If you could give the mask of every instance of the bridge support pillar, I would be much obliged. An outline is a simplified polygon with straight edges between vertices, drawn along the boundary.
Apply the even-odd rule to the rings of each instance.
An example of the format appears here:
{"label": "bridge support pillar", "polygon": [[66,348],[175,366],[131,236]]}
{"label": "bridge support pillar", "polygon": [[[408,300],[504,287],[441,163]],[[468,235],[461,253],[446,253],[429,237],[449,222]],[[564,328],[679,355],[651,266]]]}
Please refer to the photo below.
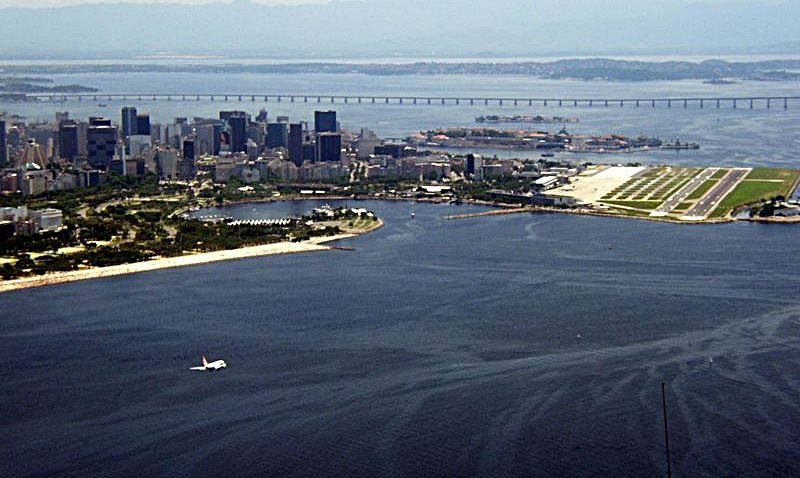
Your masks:
{"label": "bridge support pillar", "polygon": [[376,100],[376,98],[375,97],[371,98],[372,105],[373,104],[375,104]]}
{"label": "bridge support pillar", "polygon": [[719,109],[720,109],[721,105],[721,103],[719,99],[717,99],[716,102],[716,108]]}
{"label": "bridge support pillar", "polygon": [[656,107],[656,103],[655,100],[652,100],[651,103],[651,107],[654,108]]}
{"label": "bridge support pillar", "polygon": [[474,99],[470,99],[470,105],[474,105]]}
{"label": "bridge support pillar", "polygon": [[488,105],[489,103],[488,99],[485,99],[484,102],[485,105]]}
{"label": "bridge support pillar", "polygon": [[699,104],[700,108],[700,109],[704,109],[704,100],[701,99]]}
{"label": "bridge support pillar", "polygon": [[684,99],[683,104],[684,109],[688,108],[688,100]]}
{"label": "bridge support pillar", "polygon": [[445,100],[443,97],[441,100],[441,104],[444,105],[446,104]]}
{"label": "bridge support pillar", "polygon": [[788,110],[788,98],[784,98],[784,110]]}
{"label": "bridge support pillar", "polygon": [[562,100],[558,100],[558,105],[559,107],[563,106],[563,104]]}
{"label": "bridge support pillar", "polygon": [[458,98],[457,97],[455,101],[456,105],[460,105],[460,99]]}
{"label": "bridge support pillar", "polygon": [[635,104],[636,108],[639,108],[640,106],[640,101],[638,100],[636,100]]}
{"label": "bridge support pillar", "polygon": [[577,107],[578,105],[578,101],[576,100],[573,101],[573,106]]}
{"label": "bridge support pillar", "polygon": [[[546,107],[548,106],[548,100],[544,99],[546,100],[543,100],[543,106]],[[532,106],[532,100],[529,100],[529,106]]]}
{"label": "bridge support pillar", "polygon": [[767,98],[766,103],[766,107],[768,110],[771,109],[771,99],[769,98]]}
{"label": "bridge support pillar", "polygon": [[754,100],[751,98],[749,101],[749,109],[754,109]]}
{"label": "bridge support pillar", "polygon": [[503,101],[501,98],[499,101],[499,105],[501,106],[503,105]]}
{"label": "bridge support pillar", "polygon": [[738,107],[738,101],[739,100],[735,99],[733,101],[733,109],[737,109]]}
{"label": "bridge support pillar", "polygon": [[668,100],[667,106],[669,107],[667,108],[671,108],[672,106],[672,100]]}
{"label": "bridge support pillar", "polygon": [[518,104],[518,100],[515,99],[513,103],[514,103],[514,106],[517,106]]}

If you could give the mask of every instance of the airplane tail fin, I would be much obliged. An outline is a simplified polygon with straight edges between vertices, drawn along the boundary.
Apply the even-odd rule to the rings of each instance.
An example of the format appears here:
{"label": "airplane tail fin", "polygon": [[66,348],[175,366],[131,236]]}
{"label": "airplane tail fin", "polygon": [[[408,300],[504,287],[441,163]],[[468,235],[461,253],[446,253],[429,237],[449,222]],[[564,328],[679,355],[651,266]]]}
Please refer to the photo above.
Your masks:
{"label": "airplane tail fin", "polygon": [[204,356],[202,356],[202,362],[204,367],[207,367],[208,363],[206,357]]}

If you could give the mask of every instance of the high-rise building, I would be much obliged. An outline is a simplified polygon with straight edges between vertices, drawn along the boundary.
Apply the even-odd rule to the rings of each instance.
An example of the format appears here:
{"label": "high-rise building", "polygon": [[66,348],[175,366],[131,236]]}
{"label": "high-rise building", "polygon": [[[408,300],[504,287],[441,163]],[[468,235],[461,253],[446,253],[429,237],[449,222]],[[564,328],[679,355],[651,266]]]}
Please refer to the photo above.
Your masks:
{"label": "high-rise building", "polygon": [[78,154],[78,126],[74,121],[68,120],[62,120],[58,126],[58,156],[63,159],[70,161],[73,161]]}
{"label": "high-rise building", "polygon": [[89,118],[89,125],[92,126],[112,126],[112,122],[110,119],[103,117],[94,117],[94,116]]}
{"label": "high-rise building", "polygon": [[150,135],[151,133],[150,122],[150,118],[148,114],[136,114],[136,134],[141,135]]}
{"label": "high-rise building", "polygon": [[317,135],[316,150],[316,162],[333,162],[341,160],[341,135],[337,133],[326,132]]}
{"label": "high-rise building", "polygon": [[303,162],[303,125],[299,123],[294,124],[290,124],[288,138],[288,146],[289,158],[296,166],[301,166]]}
{"label": "high-rise building", "polygon": [[195,137],[189,137],[184,139],[182,145],[182,153],[183,158],[180,163],[179,170],[180,168],[179,174],[182,179],[192,179],[196,174],[195,143]]}
{"label": "high-rise building", "polygon": [[6,124],[4,120],[0,119],[0,166],[5,165],[8,161],[8,150],[6,130]]}
{"label": "high-rise building", "polygon": [[183,158],[193,160],[195,159],[195,138],[186,138],[183,142],[182,148],[183,154]]}
{"label": "high-rise building", "polygon": [[285,148],[288,147],[288,127],[287,123],[280,122],[276,123],[267,123],[267,133],[266,148],[271,149],[281,147]]}
{"label": "high-rise building", "polygon": [[338,131],[336,112],[328,110],[330,111],[315,111],[315,133],[335,132]]}
{"label": "high-rise building", "polygon": [[91,167],[104,170],[108,169],[114,156],[117,142],[117,128],[111,125],[111,120],[104,118],[92,117],[89,122],[89,126],[87,132],[87,158]]}
{"label": "high-rise building", "polygon": [[220,154],[223,125],[218,122],[208,122],[196,125],[195,130],[196,134],[195,149],[196,156],[207,154],[216,156]]}
{"label": "high-rise building", "polygon": [[[234,111],[227,115],[227,122],[229,126],[229,131],[230,135],[229,146],[231,153],[246,152],[247,128],[247,116],[245,112],[238,111]],[[220,114],[222,117],[222,112]]]}
{"label": "high-rise building", "polygon": [[137,134],[137,109],[134,107],[122,107],[122,135],[124,139],[132,135]]}
{"label": "high-rise building", "polygon": [[82,121],[77,124],[78,134],[78,155],[84,157],[88,156],[88,129],[89,125],[86,121]]}

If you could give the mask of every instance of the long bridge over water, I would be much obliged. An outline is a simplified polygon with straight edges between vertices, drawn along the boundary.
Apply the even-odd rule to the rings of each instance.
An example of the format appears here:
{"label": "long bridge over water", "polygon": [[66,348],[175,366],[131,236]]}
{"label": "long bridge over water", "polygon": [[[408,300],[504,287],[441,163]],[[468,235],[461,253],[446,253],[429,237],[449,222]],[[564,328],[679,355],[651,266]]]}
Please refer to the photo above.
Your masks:
{"label": "long bridge over water", "polygon": [[800,106],[800,96],[707,97],[614,98],[542,98],[488,97],[377,95],[285,94],[261,94],[157,93],[153,94],[127,93],[102,94],[96,93],[82,93],[80,94],[37,94],[13,95],[17,101],[27,101],[61,103],[65,102],[100,101],[190,101],[233,102],[273,102],[333,104],[357,104],[378,105],[382,104],[425,105],[543,106],[568,107],[604,107],[665,108],[764,109],[768,110],[777,109],[787,110],[791,107]]}

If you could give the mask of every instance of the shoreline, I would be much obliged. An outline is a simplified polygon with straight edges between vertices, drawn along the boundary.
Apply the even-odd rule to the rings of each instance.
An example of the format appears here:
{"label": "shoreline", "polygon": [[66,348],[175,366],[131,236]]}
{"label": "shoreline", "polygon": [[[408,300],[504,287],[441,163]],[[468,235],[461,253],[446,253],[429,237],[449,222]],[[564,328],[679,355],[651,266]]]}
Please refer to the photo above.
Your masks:
{"label": "shoreline", "polygon": [[[461,204],[487,206],[495,209],[478,213],[457,214],[445,216],[445,219],[461,219],[523,213],[540,214],[563,214],[646,221],[680,225],[714,225],[738,222],[748,222],[766,224],[795,224],[800,223],[800,217],[795,217],[739,218],[732,216],[714,218],[708,218],[698,221],[687,221],[655,216],[642,216],[615,214],[591,209],[576,209],[541,206],[521,206],[516,204],[502,203],[484,200],[464,199]],[[216,207],[224,207],[250,203],[303,201],[310,200],[339,201],[382,201],[432,203],[448,204],[449,202],[430,198],[396,197],[359,197],[327,195],[318,197],[262,198],[264,199],[227,201]],[[800,186],[799,178],[796,186]]]}
{"label": "shoreline", "polygon": [[474,213],[445,216],[448,220],[495,216],[502,215],[526,213],[535,214],[562,214],[586,216],[592,216],[610,218],[645,221],[665,223],[681,225],[709,225],[730,223],[739,221],[741,220],[733,217],[709,219],[701,221],[684,221],[648,216],[641,216],[623,215],[585,209],[568,209],[540,206],[535,207],[519,207],[502,209],[478,213]]}
{"label": "shoreline", "polygon": [[283,242],[219,251],[189,254],[174,257],[154,259],[147,261],[48,274],[41,276],[24,277],[0,282],[0,294],[7,292],[96,279],[135,274],[159,270],[207,264],[219,262],[269,256],[294,254],[337,250],[334,246],[325,245],[328,243],[358,237],[382,228],[384,224],[379,218],[375,226],[358,233],[346,233],[333,236],[319,237],[300,242]]}

